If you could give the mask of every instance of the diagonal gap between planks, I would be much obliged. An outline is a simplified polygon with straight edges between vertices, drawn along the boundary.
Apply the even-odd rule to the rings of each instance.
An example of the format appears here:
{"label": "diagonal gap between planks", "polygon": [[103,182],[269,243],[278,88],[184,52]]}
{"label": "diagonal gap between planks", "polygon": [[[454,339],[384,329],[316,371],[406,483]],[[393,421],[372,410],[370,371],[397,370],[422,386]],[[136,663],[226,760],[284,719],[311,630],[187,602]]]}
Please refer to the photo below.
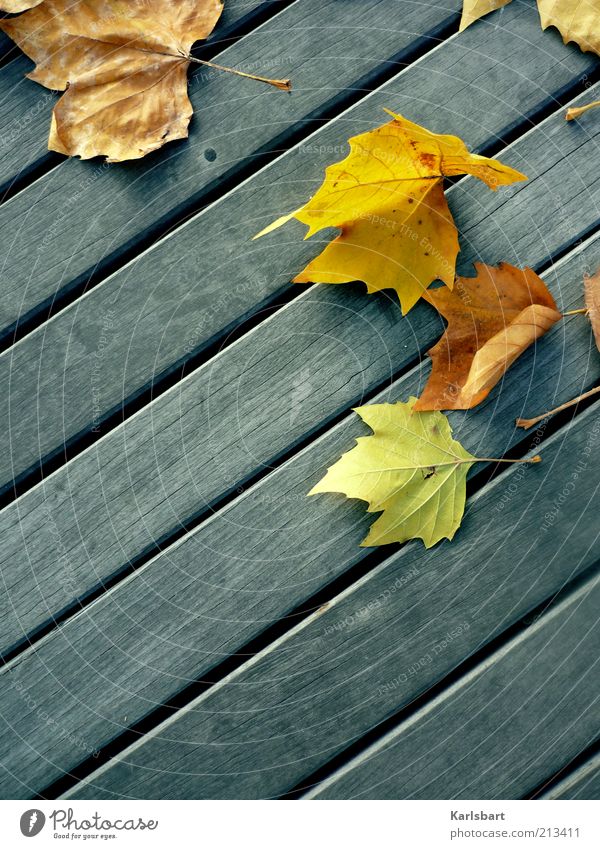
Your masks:
{"label": "diagonal gap between planks", "polygon": [[99,417],[97,432],[87,429],[76,434],[6,485],[0,487],[0,510],[35,486],[41,481],[76,457],[165,393],[172,389],[185,378],[202,367],[216,356],[226,350],[294,300],[302,296],[313,286],[297,287],[291,285],[267,302],[257,303],[256,310],[247,317],[240,320],[234,328],[227,328],[208,343],[201,351],[179,359],[162,372]]}
{"label": "diagonal gap between planks", "polygon": [[[25,651],[32,649],[45,637],[65,622],[85,609],[95,601],[141,569],[150,561],[159,554],[165,553],[169,548],[194,531],[210,516],[224,509],[238,497],[238,489],[242,487],[247,488],[256,486],[293,457],[300,453],[316,439],[324,435],[349,415],[346,407],[309,433],[291,448],[279,456],[267,467],[240,482],[236,481],[234,487],[220,498],[204,507],[202,511],[189,517],[158,540],[155,545],[145,550],[129,562],[126,567],[117,571],[110,579],[104,580],[96,590],[82,598],[75,604],[64,609],[38,630],[34,632],[8,652],[0,656],[0,669],[18,657]],[[416,357],[410,364],[409,370],[403,367],[375,387],[369,394],[364,396],[364,403],[368,403],[379,394],[408,372],[418,367],[421,357]],[[322,603],[316,598],[309,600],[298,609],[307,613]],[[294,612],[291,617],[297,616],[299,612]]]}
{"label": "diagonal gap between planks", "polygon": [[[170,698],[170,693],[165,693],[158,701],[158,703],[167,703]],[[40,645],[40,650],[38,653],[34,653],[36,657],[43,657],[46,653],[42,648]],[[108,598],[108,605],[103,605],[106,607],[111,608],[115,605],[115,601],[113,598],[112,603],[110,598]],[[470,503],[472,507],[475,507],[475,503],[479,500],[479,496],[475,496],[477,497],[470,502]],[[190,675],[190,673],[186,673],[186,680],[188,680],[188,676],[192,676],[194,675],[193,671]],[[206,674],[210,674],[210,669],[206,669],[202,671]],[[370,580],[370,576],[368,572],[365,577],[365,580]],[[129,584],[129,589],[133,588],[132,587],[132,582],[128,582]],[[390,560],[394,559],[396,555],[391,555]],[[553,470],[552,469],[553,464],[551,463],[549,471]],[[293,627],[301,628],[301,622],[299,625]],[[561,585],[559,584],[555,585],[554,584],[554,588]],[[119,603],[117,600],[116,605],[117,603],[117,608],[119,607]],[[76,629],[77,627],[77,623],[75,622],[74,624]],[[94,619],[94,616],[92,614],[91,619]],[[32,657],[30,656],[29,660],[32,660]],[[237,653],[237,645],[235,649]],[[155,699],[154,704],[156,704],[157,703]],[[538,448],[538,446],[536,446],[536,451]],[[338,596],[338,600],[340,598],[339,594]],[[514,416],[514,412],[513,410],[513,414]],[[137,582],[135,582],[138,586]],[[541,596],[542,598],[545,596]],[[12,668],[11,670],[8,671],[12,671]],[[586,418],[589,419],[589,417]],[[250,493],[247,494],[250,495]],[[556,445],[556,440],[555,443]]]}
{"label": "diagonal gap between planks", "polygon": [[[108,763],[132,745],[246,663],[250,659],[284,636],[320,608],[326,606],[336,596],[349,587],[341,585],[331,592],[312,599],[311,607],[286,617],[291,620],[287,628],[280,631],[276,625],[210,672],[211,681],[204,679],[194,682],[117,737],[96,756],[85,759],[73,770],[42,790],[34,799],[55,799],[65,794],[96,770]],[[324,781],[399,725],[409,720],[425,706],[449,688],[474,671],[508,643],[531,628],[539,618],[549,612],[599,572],[599,564],[595,563],[579,575],[543,601],[522,618],[473,653],[450,672],[408,704],[372,729],[317,771],[309,775],[298,785],[279,798],[286,799],[299,799],[313,786]],[[360,570],[360,577],[367,572]]]}
{"label": "diagonal gap between planks", "polygon": [[[26,370],[26,374],[31,372],[26,363],[29,354],[29,362],[36,362],[38,358],[38,348],[41,343],[44,347],[54,344],[54,350],[63,351],[61,336],[64,330],[68,328],[69,321],[77,317],[75,328],[79,330],[85,339],[87,333],[95,334],[95,316],[102,312],[102,307],[97,304],[108,296],[116,295],[116,293],[123,284],[123,274],[117,274],[103,286],[95,288],[81,299],[69,309],[58,315],[50,322],[43,326],[39,332],[22,341],[21,345],[14,348],[15,355],[14,366],[12,357],[5,357],[4,379],[10,383],[12,373],[21,363]],[[2,483],[9,486],[11,477],[20,477],[27,468],[32,471],[39,461],[38,456],[47,457],[54,451],[60,452],[61,445],[73,438],[73,434],[84,433],[88,420],[84,415],[76,415],[75,420],[71,421],[72,416],[67,414],[66,420],[60,423],[58,432],[53,419],[39,424],[38,434],[34,433],[36,416],[29,416],[24,426],[26,430],[21,432],[22,436],[15,444],[15,451],[10,453],[14,460],[14,468],[11,476],[10,463],[5,463]],[[140,363],[136,362],[135,369],[139,371],[136,377],[125,382],[125,386],[121,388],[116,380],[116,386],[112,386],[110,378],[102,389],[106,397],[103,410],[118,410],[123,398],[130,398],[132,394],[137,395],[140,388],[149,383],[150,363],[143,363],[143,368],[139,369]],[[45,365],[40,369],[37,379],[41,397],[50,395],[50,403],[52,403],[52,392],[60,393],[60,388],[52,378],[49,366]],[[153,365],[158,373],[167,368],[183,354],[184,347],[174,342],[166,346],[166,350]],[[151,313],[151,318],[144,326],[136,340],[138,346],[142,340],[145,346],[154,344],[153,338],[149,336],[148,331],[159,325],[161,317],[169,321],[169,315],[164,316],[165,310],[160,307],[158,313]],[[123,350],[123,345],[119,344],[118,339],[128,337],[129,329],[124,324],[122,328],[117,327],[113,335],[113,346],[112,355],[119,359],[122,355],[129,357],[128,349]],[[203,221],[209,228],[211,223],[219,220],[220,204],[210,208],[210,213],[206,220],[202,214],[194,220],[194,235],[197,235]],[[20,391],[15,383],[15,395],[11,394],[11,408],[16,409],[20,403],[25,410],[31,396]],[[244,307],[239,309],[239,318],[243,320],[244,314],[252,311],[253,305],[244,295],[240,300]],[[30,438],[30,444],[35,440],[40,446],[40,451],[34,452],[23,448],[27,440],[23,435],[25,432]],[[199,353],[200,348],[211,339],[211,334],[207,335],[189,349]],[[64,402],[74,410],[79,408],[80,397],[67,399],[65,395]],[[277,282],[277,291],[283,291],[292,288],[287,285],[288,276],[286,271],[286,277]],[[165,259],[165,253],[169,258],[173,252],[173,244],[170,250],[166,247],[162,252],[158,251],[156,256],[157,260]],[[200,310],[205,306],[205,302],[210,303],[210,292],[207,299],[203,295],[196,307]],[[554,119],[555,131],[560,123],[562,136],[563,117],[560,113]],[[156,255],[151,251],[150,251],[144,255],[144,263],[146,267],[150,265],[150,258]],[[268,291],[256,299],[264,303],[269,292],[273,292],[274,286],[269,286]],[[240,197],[233,192],[226,199],[230,207],[235,204],[230,203]],[[227,309],[225,318],[230,321],[235,318],[234,311]],[[215,322],[212,328],[214,336],[220,326],[225,325],[227,321],[222,321],[220,325]],[[329,139],[333,136],[331,129],[336,122],[329,122],[324,129],[329,129]],[[66,357],[65,369],[72,370],[71,358]],[[387,87],[383,89],[378,89],[372,94],[376,96],[372,103],[377,103],[376,98]],[[82,376],[88,368],[90,357],[87,357],[87,364],[84,360]],[[456,49],[456,40],[452,39],[440,46],[443,50],[446,44],[453,42]],[[57,355],[58,367],[62,368],[61,361],[62,353]],[[586,226],[592,217],[587,213],[584,219]],[[505,92],[499,103],[504,104],[508,96]],[[65,371],[66,386],[70,386],[70,378]],[[182,240],[181,236],[186,234],[181,232],[175,241],[179,244]],[[553,249],[554,254],[562,246],[554,244]],[[143,283],[143,273],[138,273],[139,282]],[[396,76],[398,80],[404,77],[404,72]],[[287,163],[292,161],[290,157],[283,157]],[[291,312],[296,313],[298,309],[297,305]],[[527,109],[524,114],[530,114],[531,110]],[[48,431],[53,431],[50,440]],[[45,362],[52,363],[52,357]],[[260,282],[257,287],[262,292]],[[540,133],[546,132],[542,127]],[[29,387],[29,381],[24,384]],[[549,96],[551,102],[554,97]],[[217,287],[214,292],[220,291]],[[488,134],[484,139],[490,138]],[[526,251],[523,256],[528,256]],[[251,181],[250,185],[256,185]],[[185,326],[181,329],[185,332]],[[582,236],[580,231],[577,235]],[[167,291],[164,296],[168,297]],[[15,423],[19,420],[17,416]],[[417,67],[413,65],[411,69]],[[411,72],[409,68],[409,77]]]}
{"label": "diagonal gap between planks", "polygon": [[526,798],[531,799],[540,799],[555,798],[555,793],[561,786],[569,784],[571,781],[589,761],[593,761],[600,756],[600,737],[592,742],[573,759],[563,766],[559,771],[555,773],[529,793]]}
{"label": "diagonal gap between planks", "polygon": [[[398,65],[411,65],[439,47],[441,42],[456,34],[458,27],[459,15],[453,14],[438,26],[373,69],[287,130],[274,137],[228,171],[171,211],[167,217],[158,220],[126,245],[102,258],[96,265],[78,276],[0,332],[0,353],[9,348],[52,317],[134,260],[142,253],[172,234],[206,207],[216,202],[239,184],[265,168],[288,150],[313,134],[313,122],[326,123],[359,102],[398,73]],[[26,189],[33,183],[31,179],[21,189]]]}
{"label": "diagonal gap between planks", "polygon": [[[10,39],[2,32],[0,32],[0,69],[10,62],[18,54],[18,50]],[[5,17],[3,14],[0,17]]]}
{"label": "diagonal gap between planks", "polygon": [[[243,65],[265,55],[280,63],[281,73],[294,66],[297,86],[288,98],[273,95],[272,90],[254,85],[240,93],[238,81],[226,74],[214,74],[215,80],[193,77],[196,118],[189,142],[168,147],[169,152],[140,163],[120,166],[109,171],[69,161],[4,210],[9,255],[2,253],[6,275],[11,267],[10,304],[4,303],[2,327],[10,326],[77,277],[81,279],[104,258],[119,253],[119,246],[129,246],[148,228],[191,199],[190,186],[196,186],[196,194],[228,172],[238,160],[271,143],[274,126],[292,127],[320,110],[342,90],[404,50],[408,53],[417,42],[431,40],[439,27],[459,12],[459,0],[430,8],[412,0],[372,0],[373,18],[360,0],[339,4],[332,0],[307,0],[293,4],[220,55],[230,65]],[[33,157],[45,142],[45,133],[37,127],[21,140]],[[323,85],[319,61],[307,61],[314,47],[327,67],[337,69]],[[202,145],[218,141],[221,150],[215,160],[203,156]],[[8,170],[19,169],[19,151],[14,145],[8,156]],[[353,52],[356,34],[370,33],[361,51]],[[55,222],[55,195],[69,198]],[[54,223],[40,246],[38,233],[46,231],[48,219]],[[402,22],[395,27],[388,26],[396,9]],[[28,252],[39,257],[32,274]],[[51,250],[52,242],[62,244],[62,249]],[[251,0],[250,6],[258,6],[261,0]],[[17,97],[9,109],[18,109]],[[13,230],[7,222],[16,221]]]}
{"label": "diagonal gap between planks", "polygon": [[462,681],[477,673],[478,669],[488,663],[495,654],[500,653],[514,641],[526,635],[542,617],[549,615],[595,577],[600,576],[600,560],[558,590],[534,608],[524,617],[510,626],[476,651],[426,691],[375,727],[345,750],[280,798],[285,799],[300,799],[350,765],[353,760],[365,754],[371,747],[375,748],[384,741],[385,737],[397,730],[400,726],[415,720],[420,712],[453,687],[460,686]]}
{"label": "diagonal gap between planks", "polygon": [[[398,545],[376,549],[362,560],[300,604],[282,619],[266,629],[200,678],[192,682],[118,736],[95,757],[90,757],[81,762],[77,768],[45,789],[37,798],[57,798],[148,733],[240,668],[250,659],[287,635],[321,608],[325,609],[337,596],[348,591],[357,580],[367,576],[404,546]],[[370,745],[378,738],[417,711],[440,692],[471,670],[510,639],[528,627],[540,616],[562,598],[565,588],[570,591],[586,581],[598,568],[597,562],[543,601],[530,612],[480,649],[438,683],[348,748],[283,798],[297,798],[313,783],[320,782]],[[485,464],[485,468],[472,477],[468,486],[468,498],[474,497],[506,469],[499,464]],[[591,398],[589,403],[556,417],[546,429],[535,451],[543,451],[543,444],[594,403]],[[529,438],[525,437],[510,454],[521,458],[532,452]],[[38,642],[31,645],[11,659],[20,659],[23,654],[36,650]],[[595,403],[600,411],[600,402]]]}
{"label": "diagonal gap between planks", "polygon": [[[35,651],[41,642],[64,623],[83,612],[95,602],[141,570],[156,556],[167,553],[168,549],[192,534],[207,518],[207,511],[197,516],[191,517],[159,541],[156,546],[142,553],[111,578],[103,581],[97,589],[55,615],[42,627],[31,633],[11,650],[0,656],[0,669],[31,651]],[[297,619],[309,615],[340,592],[353,584],[357,578],[373,570],[390,555],[388,551],[383,547],[373,551],[335,580],[305,600],[280,622],[263,632],[256,640],[266,644],[285,633],[287,621]],[[299,454],[315,440],[326,434],[347,418],[348,410],[344,409],[331,421],[294,450],[283,456],[267,470],[245,483],[248,489],[256,487],[291,459]],[[544,435],[539,446],[595,403],[596,398],[590,397],[573,408],[569,408],[549,419],[544,428]],[[505,466],[499,463],[486,463],[470,473],[467,484],[467,496],[471,497],[504,472]],[[367,405],[401,377],[406,376],[412,371],[416,372],[420,361],[416,360],[411,366],[383,383],[363,399]],[[503,454],[504,459],[520,459],[530,450],[530,439],[525,434],[521,441]],[[239,497],[236,491],[211,505],[210,515],[224,509]],[[254,653],[254,640],[238,653],[242,655]],[[591,384],[582,391],[592,388]]]}
{"label": "diagonal gap between planks", "polygon": [[[0,668],[36,648],[48,635],[145,567],[148,563],[191,534],[213,515],[222,511],[237,499],[240,485],[246,489],[257,487],[290,460],[300,455],[311,445],[347,420],[353,402],[304,435],[302,439],[277,457],[261,470],[241,481],[237,481],[228,491],[198,512],[188,517],[158,539],[155,544],[146,548],[109,578],[101,580],[98,587],[55,614],[43,625],[28,634],[0,657]],[[347,587],[353,583],[356,575],[371,571],[389,555],[383,547],[374,551],[332,583],[331,587]],[[361,403],[370,403],[381,393],[412,373],[416,374],[422,359],[418,356],[361,397]],[[487,463],[471,471],[468,478],[468,494],[472,495],[504,471],[504,465]],[[572,409],[568,409],[549,420],[544,429],[543,442],[593,404],[596,399],[592,397]],[[337,589],[332,590],[328,586],[296,608],[290,616],[308,615],[314,607],[319,607],[337,593]],[[529,437],[523,434],[523,438],[503,453],[503,457],[513,459],[521,458],[530,448]],[[540,269],[542,274],[559,265],[558,261]],[[582,391],[592,388],[588,383]]]}
{"label": "diagonal gap between planks", "polygon": [[[528,798],[532,789],[578,754],[598,732],[593,720],[598,688],[592,685],[594,661],[588,667],[582,657],[584,646],[592,653],[597,640],[597,624],[593,611],[600,587],[597,568],[584,583],[578,582],[528,629],[523,631],[448,688],[302,797],[306,799],[325,798],[363,798],[373,795],[375,788],[386,798],[393,798],[399,793],[410,798],[481,798],[482,782],[487,788],[485,798]],[[583,730],[574,746],[563,742],[561,754],[548,755],[553,748],[561,749],[561,739],[580,726]],[[474,732],[474,718],[483,723],[487,714],[484,733]],[[564,711],[560,721],[549,731],[546,723],[552,723],[559,711]],[[522,726],[523,713],[529,713],[532,721]],[[577,707],[573,707],[573,694],[582,695]],[[571,621],[571,638],[565,627]],[[513,663],[520,653],[521,663]]]}
{"label": "diagonal gap between planks", "polygon": [[[192,51],[197,59],[212,60],[222,51],[244,37],[298,0],[266,0],[261,5],[219,28]],[[60,165],[65,161],[65,157],[48,150],[24,170],[0,187],[0,206],[6,203]],[[9,61],[22,54],[17,46],[12,43],[4,33],[0,33],[0,68]],[[3,337],[0,334],[0,350]]]}
{"label": "diagonal gap between planks", "polygon": [[[234,328],[226,327],[211,339],[200,351],[181,358],[140,387],[133,393],[99,416],[96,432],[89,428],[74,435],[8,483],[0,487],[0,510],[25,493],[55,471],[72,460],[152,402],[173,388],[182,380],[205,365],[218,354],[222,353],[294,301],[304,296],[318,284],[299,288],[289,286],[265,301],[258,303],[250,314],[240,319]],[[502,150],[509,150],[512,145],[535,130],[542,121],[561,111],[580,86],[579,81],[563,89],[563,97],[558,97],[551,103],[547,103],[525,120],[482,147],[481,155],[493,156]],[[536,270],[541,274],[571,251],[574,245],[591,237],[600,229],[600,220],[557,249],[549,260]],[[456,185],[470,178],[462,177],[451,182]],[[332,425],[330,421],[322,425],[323,429]],[[600,78],[600,66],[594,76]],[[317,431],[306,436],[313,439]]]}
{"label": "diagonal gap between planks", "polygon": [[[131,733],[131,729],[112,743],[96,758],[89,758],[70,774],[49,785],[39,798],[53,798],[53,793],[68,794],[74,786],[68,787],[76,773],[80,781],[92,772],[99,770],[115,757],[119,759],[117,753],[108,755],[120,740],[127,736],[126,745],[136,747],[144,743],[144,737],[153,731],[147,722],[148,716]],[[525,630],[547,612],[564,601],[564,595],[568,598],[579,590],[582,585],[591,581],[598,572],[598,562],[595,561],[575,577],[559,586],[539,604],[530,608],[525,616],[519,617],[516,629],[517,635]],[[489,653],[485,648],[489,645],[493,645],[493,652],[499,649],[495,641],[489,639],[483,648],[477,648],[475,657],[471,654],[465,664],[461,664],[443,678],[444,685],[440,687],[440,692],[452,683],[454,679],[467,674],[478,663],[484,662]],[[309,619],[313,619],[322,612],[318,610],[307,616],[303,617],[286,630],[285,634],[277,639],[277,643],[283,642],[294,632],[298,633]],[[421,697],[412,700],[409,705],[402,708],[392,715],[397,719],[394,724],[398,724],[398,717],[403,716],[406,707],[411,715],[421,707]],[[168,725],[177,722],[176,711],[167,710],[155,725],[160,725],[163,721]],[[226,683],[220,676],[218,681],[211,681],[209,686],[201,686],[195,698],[201,696],[218,685],[222,686]],[[236,667],[241,669],[246,664],[260,661],[255,652],[247,652],[250,656],[243,659]],[[508,634],[508,639],[515,638],[511,626],[500,631],[500,650],[507,640],[502,638],[502,634]],[[353,591],[351,586],[340,590],[332,601],[338,601]],[[300,786],[306,789],[309,779],[305,779],[292,790],[287,791],[284,797],[299,791]],[[353,751],[354,742],[343,749],[340,754],[343,758],[347,750]],[[380,732],[383,727],[387,728],[387,719],[375,726]],[[431,701],[432,688],[430,688],[424,698],[425,702]],[[331,764],[337,762],[337,756],[328,760],[325,769]],[[263,648],[267,651],[273,650],[273,639],[270,644]],[[388,557],[382,559],[391,561],[397,555],[388,553]],[[329,606],[326,601],[318,606],[325,609]],[[79,777],[79,771],[86,771],[86,776]],[[363,739],[368,735],[361,734],[358,746]],[[364,581],[368,581],[369,573],[364,575]],[[186,705],[180,705],[178,709],[185,709]],[[174,704],[174,699],[170,699],[169,704]],[[433,689],[437,692],[437,685]],[[600,403],[596,406],[600,409]]]}
{"label": "diagonal gap between planks", "polygon": [[[42,304],[30,324],[26,317],[0,333],[0,353],[8,349],[22,338],[27,336],[51,317],[57,315],[87,291],[103,282],[123,267],[136,259],[147,247],[142,246],[126,259],[116,265],[92,283],[89,277],[82,292],[73,292],[71,296],[65,296],[70,285],[64,286],[65,300],[60,293]],[[516,121],[480,150],[481,155],[494,156],[569,102],[581,91],[581,79],[573,81],[555,93],[553,98],[520,121]],[[265,159],[247,174],[236,172],[231,175],[232,185],[221,182],[214,196],[208,196],[201,204],[202,209],[215,203],[235,186],[236,178],[245,179],[262,170],[291,147],[313,135],[312,130],[308,135],[290,140],[287,147],[274,150],[272,159]],[[391,69],[395,63],[410,65],[438,49],[441,43],[431,47],[423,44],[421,50],[417,45],[413,56],[406,55],[402,63],[397,59],[387,60]],[[371,93],[367,88],[360,94],[362,79],[356,86],[356,96],[328,115],[320,116],[324,120],[331,120]],[[151,247],[156,246],[197,214],[200,209],[196,209],[175,222],[156,241]],[[600,81],[600,66],[586,74],[586,85],[591,86]],[[283,303],[295,296],[278,294],[268,303],[258,305],[261,309],[272,304]],[[384,85],[388,77],[396,75],[394,69],[387,74],[369,82],[377,88]],[[446,32],[437,33],[430,37],[437,38],[442,42],[453,35],[454,26],[449,25]],[[227,338],[227,327],[210,344],[211,349],[217,345],[219,339]],[[450,185],[456,183],[455,179],[447,181]],[[176,363],[173,368],[178,368],[181,363]],[[262,149],[256,154],[262,155]]]}
{"label": "diagonal gap between planks", "polygon": [[[495,157],[504,150],[509,148],[522,137],[533,130],[545,120],[563,109],[576,97],[581,93],[581,80],[574,80],[554,93],[552,100],[535,109],[529,116],[525,116],[523,121],[516,121],[488,143],[483,145],[478,152],[483,156]],[[600,65],[587,75],[590,88],[600,82]],[[465,178],[450,178],[447,182],[451,185]]]}

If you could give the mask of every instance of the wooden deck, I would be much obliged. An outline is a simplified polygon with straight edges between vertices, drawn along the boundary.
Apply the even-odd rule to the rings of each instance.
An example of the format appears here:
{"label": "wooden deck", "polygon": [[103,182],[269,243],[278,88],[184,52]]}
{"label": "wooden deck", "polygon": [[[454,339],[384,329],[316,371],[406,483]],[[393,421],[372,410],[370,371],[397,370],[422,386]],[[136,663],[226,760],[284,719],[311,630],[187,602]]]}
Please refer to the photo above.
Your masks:
{"label": "wooden deck", "polygon": [[495,194],[469,177],[455,182],[447,193],[461,236],[460,272],[469,274],[474,260],[529,265],[541,273],[562,309],[582,306],[582,275],[600,266],[600,115],[566,124],[564,105],[599,99],[600,60],[540,28],[534,0],[518,0],[458,35],[460,0],[228,0],[224,17],[204,49],[216,61],[294,80],[290,96],[225,75],[192,74],[189,88],[195,111],[189,139],[127,166],[66,160],[45,150],[53,95],[23,77],[31,64],[4,40],[0,41],[1,335],[0,594],[0,797],[5,798],[600,798],[599,723],[599,402],[530,434],[514,427],[516,416],[537,414],[594,386],[600,378],[600,357],[581,318],[560,323],[513,366],[485,403],[474,411],[449,415],[458,440],[479,456],[543,454],[540,466],[473,469],[465,520],[454,541],[426,551],[420,542],[375,550],[358,547],[372,519],[361,504],[331,495],[307,499],[308,490],[365,429],[350,408],[378,399],[405,399],[422,388],[430,370],[425,352],[440,334],[440,319],[423,303],[403,319],[394,296],[365,294],[364,286],[291,286],[288,281],[323,245],[296,222],[254,243],[250,238],[279,214],[298,207],[321,182],[324,166],[346,154],[345,139],[385,121],[384,105],[437,132],[458,133],[476,152],[495,155],[531,178]]}

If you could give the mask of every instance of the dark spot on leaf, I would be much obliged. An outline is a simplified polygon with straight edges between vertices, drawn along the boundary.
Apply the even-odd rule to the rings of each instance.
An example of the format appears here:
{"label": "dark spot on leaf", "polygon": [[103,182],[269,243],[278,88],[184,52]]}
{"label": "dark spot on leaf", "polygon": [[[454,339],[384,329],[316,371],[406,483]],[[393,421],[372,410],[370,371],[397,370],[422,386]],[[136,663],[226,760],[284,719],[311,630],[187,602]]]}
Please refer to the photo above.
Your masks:
{"label": "dark spot on leaf", "polygon": [[435,163],[435,156],[430,153],[422,153],[418,155],[420,160],[426,167],[433,167]]}

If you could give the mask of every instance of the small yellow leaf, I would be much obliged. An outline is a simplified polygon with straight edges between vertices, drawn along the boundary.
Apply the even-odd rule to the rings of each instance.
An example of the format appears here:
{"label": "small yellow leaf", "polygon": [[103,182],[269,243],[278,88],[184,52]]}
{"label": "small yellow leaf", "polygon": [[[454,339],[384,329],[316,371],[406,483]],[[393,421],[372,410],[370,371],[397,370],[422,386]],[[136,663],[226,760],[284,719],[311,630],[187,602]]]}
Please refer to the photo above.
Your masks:
{"label": "small yellow leaf", "polygon": [[453,282],[459,238],[443,190],[443,177],[472,174],[493,189],[527,178],[520,173],[498,161],[470,153],[462,140],[454,136],[436,134],[386,109],[393,118],[391,122],[349,140],[350,152],[346,159],[327,168],[324,182],[313,197],[301,208],[278,219],[255,237],[263,236],[294,218],[307,225],[306,239],[325,228],[334,227],[341,229],[340,235],[295,278],[295,282],[343,283],[359,280],[365,282],[369,293],[392,288],[397,292],[404,314],[413,306],[433,280],[439,279],[451,287]]}
{"label": "small yellow leaf", "polygon": [[375,521],[362,545],[372,546],[405,541],[414,538],[421,538],[427,548],[445,538],[451,539],[459,526],[464,512],[467,472],[476,459],[454,440],[448,420],[440,412],[414,413],[415,397],[405,403],[369,405],[355,410],[373,431],[373,435],[359,438],[355,447],[341,457],[309,494],[333,492],[367,501],[369,512],[382,512],[381,516]]}

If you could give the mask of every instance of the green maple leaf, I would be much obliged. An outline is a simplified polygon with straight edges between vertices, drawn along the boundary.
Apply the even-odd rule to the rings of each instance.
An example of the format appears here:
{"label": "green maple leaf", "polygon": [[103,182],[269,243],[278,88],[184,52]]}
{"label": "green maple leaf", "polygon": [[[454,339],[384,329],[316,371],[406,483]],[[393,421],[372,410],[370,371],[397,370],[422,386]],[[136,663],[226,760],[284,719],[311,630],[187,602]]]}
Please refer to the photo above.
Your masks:
{"label": "green maple leaf", "polygon": [[[361,545],[370,546],[401,542],[420,537],[428,548],[445,538],[452,539],[461,522],[466,502],[466,479],[469,468],[478,460],[453,439],[449,420],[440,412],[415,412],[413,408],[417,399],[411,398],[405,403],[369,405],[355,409],[362,419],[373,431],[373,435],[358,438],[356,446],[340,458],[309,494],[333,492],[367,501],[369,512],[382,512],[381,516],[372,525],[368,535]],[[523,462],[538,462],[538,456]]]}

